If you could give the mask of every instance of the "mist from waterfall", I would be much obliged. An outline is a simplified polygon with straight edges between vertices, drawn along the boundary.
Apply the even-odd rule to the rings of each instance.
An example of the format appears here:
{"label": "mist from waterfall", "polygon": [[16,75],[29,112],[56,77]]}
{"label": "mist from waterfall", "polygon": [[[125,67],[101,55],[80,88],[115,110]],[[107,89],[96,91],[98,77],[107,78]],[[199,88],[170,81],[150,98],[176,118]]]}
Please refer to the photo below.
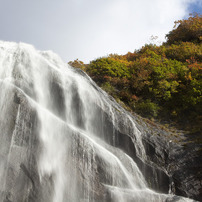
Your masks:
{"label": "mist from waterfall", "polygon": [[[67,65],[55,54],[50,51],[42,52],[29,45],[22,43],[0,42],[0,159],[0,201],[33,202],[84,202],[111,201],[118,202],[147,201],[151,202],[166,201],[174,201],[172,195],[157,193],[149,189],[145,179],[134,160],[117,146],[117,131],[131,136],[137,156],[142,159],[146,158],[145,149],[142,142],[141,135],[132,116],[121,107],[103,91],[83,72]],[[178,198],[179,201],[188,201],[190,199]]]}

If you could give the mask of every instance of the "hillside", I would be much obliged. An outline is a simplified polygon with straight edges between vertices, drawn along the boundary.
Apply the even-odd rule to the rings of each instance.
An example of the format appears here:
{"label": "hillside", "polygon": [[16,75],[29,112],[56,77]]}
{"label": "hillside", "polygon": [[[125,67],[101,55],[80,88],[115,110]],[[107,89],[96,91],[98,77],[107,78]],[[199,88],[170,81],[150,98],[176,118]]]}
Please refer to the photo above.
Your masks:
{"label": "hillside", "polygon": [[112,54],[106,57],[102,57],[92,61],[88,64],[84,64],[82,61],[76,60],[68,63],[75,67],[80,68],[87,72],[98,85],[112,96],[128,110],[133,111],[154,122],[158,122],[167,126],[172,126],[178,129],[186,131],[191,142],[202,143],[201,129],[202,123],[202,98],[201,94],[202,78],[202,42],[202,15],[195,14],[190,16],[187,20],[176,21],[174,28],[166,35],[167,41],[159,46],[152,44],[146,44],[141,49],[130,52],[124,55]]}

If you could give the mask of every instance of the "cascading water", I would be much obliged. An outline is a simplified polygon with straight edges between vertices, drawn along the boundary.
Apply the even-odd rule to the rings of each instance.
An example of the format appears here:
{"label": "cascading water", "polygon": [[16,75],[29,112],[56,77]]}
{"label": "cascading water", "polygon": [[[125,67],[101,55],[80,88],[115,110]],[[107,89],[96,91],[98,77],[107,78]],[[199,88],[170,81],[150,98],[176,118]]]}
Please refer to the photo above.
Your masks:
{"label": "cascading water", "polygon": [[[29,45],[21,43],[0,42],[0,149],[0,201],[5,202],[89,202],[97,201],[116,202],[148,201],[152,202],[163,201],[175,201],[176,197],[171,195],[157,193],[149,189],[143,176],[133,159],[116,146],[120,140],[117,137],[117,131],[131,136],[135,146],[137,156],[144,159],[146,154],[142,143],[140,131],[136,128],[136,124],[131,115],[127,114],[120,106],[109,98],[107,94],[97,87],[87,75],[74,69],[61,61],[59,57],[51,52],[39,52]],[[177,197],[177,201],[189,201],[189,199]]]}

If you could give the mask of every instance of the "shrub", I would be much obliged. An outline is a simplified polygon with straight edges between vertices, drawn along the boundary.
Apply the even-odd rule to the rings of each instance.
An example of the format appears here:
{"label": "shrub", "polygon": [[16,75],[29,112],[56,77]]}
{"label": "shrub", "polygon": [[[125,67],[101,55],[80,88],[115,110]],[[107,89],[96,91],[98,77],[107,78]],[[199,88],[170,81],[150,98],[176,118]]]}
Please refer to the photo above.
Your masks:
{"label": "shrub", "polygon": [[202,60],[202,44],[198,45],[191,42],[181,42],[181,43],[177,45],[175,44],[170,45],[172,46],[167,47],[165,54],[166,54],[167,58],[174,60],[174,59],[182,62],[186,62],[188,60]]}
{"label": "shrub", "polygon": [[101,58],[96,60],[95,60],[91,62],[87,70],[87,72],[91,75],[96,75],[103,76],[103,77],[107,75],[107,76],[114,77],[118,77],[122,78],[124,77],[128,77],[130,76],[128,70],[128,69],[125,63],[123,62],[121,62],[113,58]]}
{"label": "shrub", "polygon": [[159,113],[160,107],[158,106],[159,105],[153,102],[150,102],[152,101],[148,99],[144,101],[142,101],[139,103],[137,103],[135,109],[136,107],[137,113],[138,111],[141,115],[146,116],[151,118],[152,117],[157,117],[158,115],[158,111]]}

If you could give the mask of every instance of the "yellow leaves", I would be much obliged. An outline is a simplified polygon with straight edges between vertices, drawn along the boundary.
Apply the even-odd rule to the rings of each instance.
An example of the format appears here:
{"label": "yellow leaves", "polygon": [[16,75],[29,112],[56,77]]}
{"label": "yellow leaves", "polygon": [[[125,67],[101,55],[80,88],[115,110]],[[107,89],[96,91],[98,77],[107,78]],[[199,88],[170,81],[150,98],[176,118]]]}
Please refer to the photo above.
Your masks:
{"label": "yellow leaves", "polygon": [[159,84],[159,88],[162,90],[169,89],[171,85],[170,84],[167,80],[162,80],[158,82]]}
{"label": "yellow leaves", "polygon": [[189,72],[187,73],[189,74],[185,75],[185,79],[188,80],[192,81],[190,80],[192,80],[191,72]]}
{"label": "yellow leaves", "polygon": [[177,115],[176,109],[175,111],[174,109],[171,113],[171,117],[172,116],[176,117]]}
{"label": "yellow leaves", "polygon": [[81,68],[79,69],[85,70],[86,69],[86,65],[81,61],[77,59],[76,60],[68,62],[69,65],[76,68]]}

